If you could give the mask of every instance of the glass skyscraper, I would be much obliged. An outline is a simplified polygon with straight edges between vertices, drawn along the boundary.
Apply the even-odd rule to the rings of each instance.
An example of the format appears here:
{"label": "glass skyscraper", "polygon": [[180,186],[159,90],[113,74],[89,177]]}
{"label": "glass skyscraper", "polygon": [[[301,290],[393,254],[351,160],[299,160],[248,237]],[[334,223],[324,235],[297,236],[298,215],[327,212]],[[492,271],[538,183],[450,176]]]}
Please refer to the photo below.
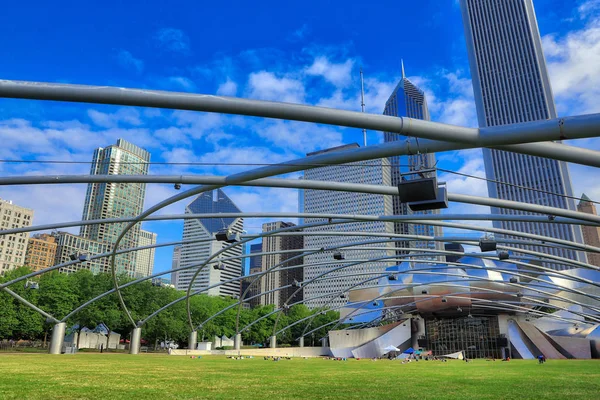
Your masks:
{"label": "glass skyscraper", "polygon": [[[135,217],[143,211],[146,185],[142,183],[89,183],[87,190],[82,220]],[[90,174],[95,175],[148,175],[150,156],[149,152],[122,139],[118,139],[116,145],[95,149]],[[80,232],[81,237],[105,243],[114,244],[127,223],[101,224],[82,226]],[[130,276],[135,276],[136,266],[136,251],[118,255],[116,259],[117,273],[127,272]],[[121,243],[120,249],[138,247],[141,226],[138,224],[126,234]]]}
{"label": "glass skyscraper", "polygon": [[[556,112],[532,0],[460,0],[480,128],[485,127],[556,118]],[[485,167],[490,197],[555,207],[576,211],[575,200],[563,196],[573,196],[569,173],[566,163],[554,160],[492,149],[483,149]],[[529,223],[506,221],[494,221],[495,227],[583,243],[580,226],[563,224]],[[584,253],[555,247],[527,246],[525,248],[580,261],[586,261]],[[517,215],[524,213],[515,210],[492,208],[492,213]],[[566,269],[564,265],[551,265],[557,269]]]}
{"label": "glass skyscraper", "polygon": [[[183,241],[189,242],[182,245],[179,261],[179,267],[188,267],[202,262],[218,251],[230,245],[226,242],[212,240],[221,229],[228,228],[234,232],[241,233],[243,229],[243,218],[201,218],[186,219],[184,223]],[[221,189],[201,193],[186,207],[185,214],[191,214],[240,213],[241,211]],[[202,270],[192,285],[193,290],[203,289],[224,281],[242,276],[242,262],[240,258],[221,261],[225,266],[225,270],[215,269],[212,264]],[[209,290],[206,294],[239,297],[240,282],[232,282]],[[196,271],[197,267],[179,271],[177,275],[177,281],[172,283],[180,290],[187,290],[192,277]],[[243,252],[242,246],[236,246],[224,252],[220,258],[240,257]],[[217,258],[213,264],[219,263]]]}
{"label": "glass skyscraper", "polygon": [[[431,120],[424,92],[405,77],[404,66],[402,64],[402,78],[386,102],[383,114],[388,116],[405,117],[424,120]],[[389,158],[391,171],[391,181],[393,186],[397,186],[402,180],[410,180],[422,177],[437,177],[437,171],[429,171],[436,165],[436,158],[434,152],[424,154],[416,154],[405,156],[395,156]],[[409,224],[401,222],[394,222],[394,230],[395,234],[404,234],[434,236],[441,236],[442,232],[441,227],[418,224]],[[393,196],[393,215],[408,215],[439,214],[441,210],[431,210],[416,212],[411,211],[407,204],[401,202],[398,196]],[[441,242],[426,241],[397,242],[397,247],[412,247],[423,250],[430,249],[444,249]],[[406,140],[405,136],[390,132],[384,132],[384,142]],[[418,174],[410,174],[417,171],[424,171]],[[403,255],[408,251],[398,251]],[[430,259],[436,259],[436,257],[424,257]]]}

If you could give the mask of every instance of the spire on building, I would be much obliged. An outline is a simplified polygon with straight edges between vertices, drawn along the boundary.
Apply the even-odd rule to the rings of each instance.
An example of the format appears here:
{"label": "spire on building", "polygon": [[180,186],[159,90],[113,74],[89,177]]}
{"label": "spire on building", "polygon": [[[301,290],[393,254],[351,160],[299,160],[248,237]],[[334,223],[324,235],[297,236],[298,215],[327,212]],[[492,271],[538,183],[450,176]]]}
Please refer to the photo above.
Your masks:
{"label": "spire on building", "polygon": [[584,192],[581,197],[581,202],[592,202],[592,201]]}
{"label": "spire on building", "polygon": [[406,79],[405,71],[404,62],[403,64],[403,59],[401,59],[401,67],[402,75],[402,79]]}

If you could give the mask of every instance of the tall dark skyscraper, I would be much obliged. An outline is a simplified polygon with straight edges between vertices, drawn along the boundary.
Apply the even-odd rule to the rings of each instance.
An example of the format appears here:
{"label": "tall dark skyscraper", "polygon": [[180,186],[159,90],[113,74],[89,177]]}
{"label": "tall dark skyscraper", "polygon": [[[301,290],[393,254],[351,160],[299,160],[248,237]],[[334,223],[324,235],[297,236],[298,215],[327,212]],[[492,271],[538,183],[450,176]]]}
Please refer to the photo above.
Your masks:
{"label": "tall dark skyscraper", "polygon": [[[480,128],[485,127],[556,118],[556,112],[532,0],[460,0]],[[573,195],[567,163],[549,159],[490,149],[483,149],[485,167],[487,178],[498,182],[488,182],[489,197],[575,210],[575,200],[564,197]],[[583,241],[581,228],[575,225],[494,221],[495,227],[578,242]],[[585,253],[553,247],[527,246],[525,248],[585,262]],[[492,212],[498,214],[521,214],[517,211],[492,208]],[[557,269],[569,268],[562,265],[552,265]]]}
{"label": "tall dark skyscraper", "polygon": [[[431,120],[424,92],[405,77],[404,66],[402,64],[402,78],[390,96],[386,103],[383,114],[398,117],[407,117],[424,120]],[[390,164],[392,185],[396,186],[403,180],[410,180],[420,176],[407,174],[408,173],[423,170],[430,170],[435,166],[436,158],[434,153],[389,157]],[[416,235],[439,236],[443,233],[441,227],[395,222],[393,231],[397,234],[411,234]],[[412,212],[406,204],[401,202],[398,196],[393,196],[393,215],[430,214],[439,214],[441,210],[431,210],[419,212]],[[419,249],[443,249],[442,242],[422,241],[398,242],[398,247],[413,247]],[[406,137],[393,132],[384,132],[384,139],[385,143],[406,139]],[[436,171],[422,172],[421,176],[433,177],[437,175]],[[400,251],[401,254],[407,251]]]}

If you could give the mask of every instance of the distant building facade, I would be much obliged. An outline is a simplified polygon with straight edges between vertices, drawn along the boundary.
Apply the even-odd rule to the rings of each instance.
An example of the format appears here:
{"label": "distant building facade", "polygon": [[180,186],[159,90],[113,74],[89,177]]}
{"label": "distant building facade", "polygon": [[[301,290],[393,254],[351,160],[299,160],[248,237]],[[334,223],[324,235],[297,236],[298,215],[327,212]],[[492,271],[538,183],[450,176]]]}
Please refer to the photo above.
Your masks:
{"label": "distant building facade", "polygon": [[[277,309],[281,307],[287,302],[292,303],[303,300],[302,289],[295,294],[293,298],[287,301],[298,288],[294,287],[288,287],[284,289],[275,291],[275,289],[291,285],[294,281],[301,282],[304,280],[303,273],[303,267],[292,268],[303,264],[303,258],[297,256],[301,255],[304,241],[302,235],[286,236],[273,235],[275,236],[265,236],[262,240],[262,247],[263,253],[272,253],[282,251],[286,253],[278,254],[263,254],[261,264],[261,271],[264,272],[280,264],[281,266],[262,276],[260,288],[265,294],[261,296],[260,301],[262,305],[274,304]],[[277,221],[263,224],[262,228],[263,233],[296,226],[296,225],[290,222]],[[291,250],[299,250],[295,252]]]}
{"label": "distant building facade", "polygon": [[[110,252],[113,247],[109,244],[88,239],[66,232],[59,232],[52,233],[56,241],[57,246],[54,264],[61,264],[73,261],[71,256],[76,257],[83,255],[91,256]],[[110,256],[97,259],[91,260],[76,263],[59,269],[60,272],[67,273],[75,272],[81,269],[88,269],[94,274],[110,272]]]}
{"label": "distant building facade", "polygon": [[[15,233],[15,234],[0,235],[0,275],[6,272],[25,265],[26,250],[28,242],[28,233]],[[0,199],[0,230],[6,230],[31,226],[33,217],[34,211],[30,209],[18,206],[11,201]]]}
{"label": "distant building facade", "polygon": [[[594,226],[582,226],[584,244],[596,247],[600,247],[600,227]],[[597,211],[595,205],[587,195],[583,194],[581,199],[577,207],[577,211],[593,215],[597,215]],[[600,266],[600,254],[587,252],[588,263],[596,266]]]}
{"label": "distant building facade", "polygon": [[[303,193],[302,204],[306,213],[329,213],[355,215],[392,215],[392,200],[390,196],[348,192],[341,192],[306,189]],[[319,279],[304,288],[303,296],[306,304],[310,309],[327,305],[340,306],[346,302],[337,293],[368,279],[365,275],[353,277],[336,278],[336,276],[363,273],[377,273],[383,271],[394,262],[382,260],[349,266],[325,277],[330,279]],[[310,180],[392,186],[388,159],[380,159],[353,163],[316,168],[304,171],[304,180]],[[389,234],[394,232],[393,223],[375,221],[330,225],[305,229],[304,232],[315,233],[304,237],[304,249],[328,248],[341,245],[373,240],[375,239],[359,235],[364,232],[371,232]],[[304,256],[304,281],[314,279],[336,266],[347,264],[333,259],[333,251],[319,252]],[[346,259],[359,260],[378,259],[395,256],[394,246],[388,243],[377,245],[383,250],[361,250],[357,248],[350,250],[343,250]],[[307,154],[309,156],[359,148],[359,144],[355,143]],[[356,232],[357,236],[330,236],[325,233],[333,231]],[[313,218],[305,218],[304,223],[318,222]]]}
{"label": "distant building facade", "polygon": [[[262,293],[261,278],[255,281],[255,277],[249,276],[241,280],[240,287],[240,297],[248,288],[248,292],[245,298],[250,300],[245,301],[245,304],[248,304],[252,308],[260,305],[260,297],[257,297],[259,293]],[[249,275],[257,274],[261,272],[262,255],[249,256]],[[250,245],[250,254],[262,253],[262,243],[258,243]]]}
{"label": "distant building facade", "polygon": [[[136,278],[148,276],[152,275],[154,267],[155,248],[146,249],[137,251],[135,275]],[[155,233],[144,230],[140,230],[138,242],[138,247],[155,245],[157,240],[157,234]]]}
{"label": "distant building facade", "polygon": [[[383,114],[388,116],[405,117],[430,121],[430,116],[424,92],[405,77],[404,66],[402,64],[402,78],[386,102]],[[417,179],[423,177],[431,178],[437,177],[435,153],[422,153],[405,156],[398,156],[390,157],[391,181],[393,186],[397,186],[403,181]],[[405,234],[427,236],[442,236],[442,228],[430,225],[399,222],[394,222],[394,230],[396,234]],[[392,196],[393,215],[426,215],[439,214],[441,210],[432,210],[413,212],[406,204],[401,202],[399,196]],[[413,248],[423,251],[430,249],[442,250],[444,245],[440,242],[421,240],[413,241],[398,241],[396,247]],[[408,137],[392,132],[384,132],[384,142],[405,141]],[[424,257],[414,257],[418,259],[440,259],[434,255]],[[399,254],[407,254],[406,250],[400,250]],[[424,171],[417,175],[417,171]]]}
{"label": "distant building facade", "polygon": [[56,238],[50,234],[36,234],[29,238],[25,258],[25,265],[26,265],[36,271],[42,270],[54,265],[57,247]]}
{"label": "distant building facade", "polygon": [[[173,270],[179,268],[179,263],[181,254],[181,250],[182,246],[178,245],[174,247],[173,252],[171,269]],[[171,273],[171,283],[176,287],[178,279],[178,271],[176,271]]]}
{"label": "distant building facade", "polygon": [[[184,223],[183,242],[180,258],[180,267],[190,267],[190,269],[179,271],[175,285],[178,290],[187,290],[193,276],[199,267],[201,263],[217,252],[229,246],[227,242],[215,240],[215,234],[224,229],[229,229],[233,232],[242,234],[243,228],[243,218],[201,218],[186,219]],[[228,280],[241,277],[242,273],[242,262],[241,258],[225,260],[231,257],[240,257],[243,251],[242,246],[235,246],[228,250],[201,271],[192,285],[193,290],[205,289]],[[201,193],[185,209],[186,214],[240,213],[239,209],[221,189]],[[239,280],[212,288],[205,293],[209,295],[216,295],[238,297],[240,289]],[[225,269],[213,268],[222,263]]]}
{"label": "distant building facade", "polygon": [[[541,40],[532,0],[460,0],[478,117],[480,128],[557,118],[553,96],[543,53]],[[489,197],[572,210],[576,209],[567,163],[561,161],[487,148],[482,148],[488,184]],[[493,221],[494,227],[581,243],[584,239],[579,225],[539,223],[512,221]],[[584,252],[556,246],[513,246],[584,262],[586,257]],[[529,213],[516,210],[492,207],[492,213],[516,215]],[[549,263],[549,267],[559,270],[572,268],[566,265]]]}
{"label": "distant building facade", "polygon": [[[89,183],[87,190],[82,220],[135,217],[143,211],[146,186],[144,183]],[[148,175],[150,156],[149,152],[122,139],[118,139],[116,145],[95,149],[90,174],[95,175]],[[81,227],[80,234],[83,238],[104,243],[114,244],[127,223],[119,223],[117,224],[104,224],[86,225]],[[116,261],[117,271],[134,277],[136,270],[136,260],[137,252],[130,252],[118,255]],[[125,236],[121,242],[120,248],[134,248],[138,246],[141,227],[137,223]]]}

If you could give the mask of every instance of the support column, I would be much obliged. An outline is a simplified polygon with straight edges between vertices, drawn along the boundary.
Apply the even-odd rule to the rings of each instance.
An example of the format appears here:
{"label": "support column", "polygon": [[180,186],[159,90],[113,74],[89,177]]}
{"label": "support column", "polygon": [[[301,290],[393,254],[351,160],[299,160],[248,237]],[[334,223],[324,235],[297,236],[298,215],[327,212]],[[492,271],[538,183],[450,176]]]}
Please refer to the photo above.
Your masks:
{"label": "support column", "polygon": [[141,337],[141,327],[137,327],[132,330],[131,334],[130,349],[129,354],[139,354]]}
{"label": "support column", "polygon": [[323,338],[322,343],[322,347],[329,347],[329,344],[328,337],[324,337],[326,338]]}
{"label": "support column", "polygon": [[411,337],[411,344],[414,350],[422,347],[418,345],[418,337],[426,335],[425,326],[425,320],[421,316],[417,316],[411,319],[411,327],[413,330]]}
{"label": "support column", "polygon": [[276,348],[276,336],[271,336],[270,339],[270,348]]}
{"label": "support column", "polygon": [[197,348],[197,331],[195,330],[193,330],[190,334],[189,336],[188,347],[189,350],[196,350]]}
{"label": "support column", "polygon": [[235,335],[234,340],[234,348],[235,350],[239,350],[241,349],[241,345],[242,341],[241,334],[239,333]]}
{"label": "support column", "polygon": [[300,337],[299,342],[299,347],[302,347],[300,348],[304,347],[304,337],[302,337],[304,336]]}
{"label": "support column", "polygon": [[66,323],[62,322],[55,324],[53,328],[51,339],[49,347],[49,354],[62,354],[62,346],[63,346],[66,327]]}

